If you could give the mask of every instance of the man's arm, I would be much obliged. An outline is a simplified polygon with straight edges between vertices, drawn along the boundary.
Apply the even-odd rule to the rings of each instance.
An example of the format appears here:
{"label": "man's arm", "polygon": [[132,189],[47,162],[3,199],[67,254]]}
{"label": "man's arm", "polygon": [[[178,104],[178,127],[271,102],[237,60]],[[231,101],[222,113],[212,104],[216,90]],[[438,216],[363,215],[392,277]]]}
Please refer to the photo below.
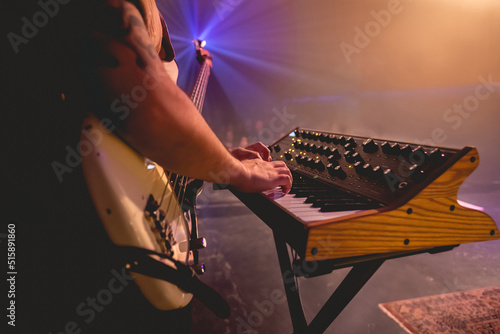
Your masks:
{"label": "man's arm", "polygon": [[[120,32],[110,35],[102,31],[95,31],[92,36],[107,55],[117,60],[110,66],[99,66],[94,69],[104,92],[105,100],[110,106],[110,113],[113,113],[113,102],[125,96],[130,112],[120,115],[120,121],[117,125],[120,135],[139,152],[173,172],[211,182],[227,183],[242,191],[253,192],[281,186],[285,192],[289,191],[292,181],[291,175],[285,164],[279,161],[269,162],[258,158],[239,161],[228,152],[209,127],[191,101],[167,75],[149,37],[140,14],[134,6],[125,1],[110,1],[121,19]],[[144,94],[133,100],[134,92]]]}

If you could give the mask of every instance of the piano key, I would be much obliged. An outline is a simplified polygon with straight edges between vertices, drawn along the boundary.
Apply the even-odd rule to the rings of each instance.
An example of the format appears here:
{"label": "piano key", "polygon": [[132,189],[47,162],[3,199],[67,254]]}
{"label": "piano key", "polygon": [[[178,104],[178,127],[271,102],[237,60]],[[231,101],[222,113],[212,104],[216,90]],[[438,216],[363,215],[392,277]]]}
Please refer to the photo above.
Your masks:
{"label": "piano key", "polygon": [[268,191],[262,193],[276,204],[295,216],[300,220],[305,223],[321,220],[331,219],[353,214],[361,210],[332,211],[326,212],[320,211],[320,208],[313,208],[311,204],[305,202],[305,198],[298,198],[291,194],[283,194],[280,188],[278,188]]}

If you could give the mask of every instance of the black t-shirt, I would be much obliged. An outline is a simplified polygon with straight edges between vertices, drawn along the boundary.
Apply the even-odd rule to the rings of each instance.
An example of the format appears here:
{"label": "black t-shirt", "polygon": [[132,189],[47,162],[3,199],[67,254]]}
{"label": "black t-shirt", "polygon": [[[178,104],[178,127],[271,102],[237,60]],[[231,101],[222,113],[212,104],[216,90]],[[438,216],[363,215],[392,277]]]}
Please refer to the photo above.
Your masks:
{"label": "black t-shirt", "polygon": [[[30,1],[19,0],[1,3],[2,47],[1,51],[2,105],[0,132],[1,144],[0,183],[2,234],[7,234],[7,224],[16,224],[16,251],[15,328],[18,333],[56,333],[63,332],[86,333],[123,333],[142,332],[181,333],[189,329],[189,310],[160,312],[149,304],[123,270],[119,252],[109,240],[98,218],[85,185],[78,149],[82,119],[90,111],[98,109],[99,98],[93,95],[92,77],[86,75],[85,55],[81,42],[94,27],[95,18],[102,14],[104,1],[78,0],[52,0]],[[167,37],[159,54],[165,59],[173,58],[173,51]],[[2,261],[7,252],[2,241]]]}

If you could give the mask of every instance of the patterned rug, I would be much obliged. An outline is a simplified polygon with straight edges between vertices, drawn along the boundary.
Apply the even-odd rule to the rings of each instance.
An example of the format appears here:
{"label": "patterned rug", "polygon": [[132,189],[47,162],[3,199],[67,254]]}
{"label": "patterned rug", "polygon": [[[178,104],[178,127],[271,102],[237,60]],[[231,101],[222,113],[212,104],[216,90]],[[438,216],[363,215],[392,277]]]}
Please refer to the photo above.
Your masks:
{"label": "patterned rug", "polygon": [[409,333],[414,334],[428,334],[447,333],[460,334],[464,333],[471,334],[500,334],[500,287],[486,288],[412,299],[379,304],[379,307]]}

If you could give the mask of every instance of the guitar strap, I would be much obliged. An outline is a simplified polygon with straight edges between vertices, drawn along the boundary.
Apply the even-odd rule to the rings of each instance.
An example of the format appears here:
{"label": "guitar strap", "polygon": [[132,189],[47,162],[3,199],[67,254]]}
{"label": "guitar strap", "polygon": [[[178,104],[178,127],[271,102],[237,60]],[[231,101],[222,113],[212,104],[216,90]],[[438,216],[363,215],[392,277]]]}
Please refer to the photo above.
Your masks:
{"label": "guitar strap", "polygon": [[[118,246],[123,250],[123,254],[127,259],[125,262],[126,268],[130,271],[166,281],[174,284],[185,291],[191,293],[216,315],[221,318],[228,318],[230,315],[230,308],[228,304],[217,292],[207,285],[200,281],[192,269],[167,255],[141,248],[128,246]],[[155,255],[168,259],[174,263],[177,269],[171,267],[150,257],[149,255]]]}

